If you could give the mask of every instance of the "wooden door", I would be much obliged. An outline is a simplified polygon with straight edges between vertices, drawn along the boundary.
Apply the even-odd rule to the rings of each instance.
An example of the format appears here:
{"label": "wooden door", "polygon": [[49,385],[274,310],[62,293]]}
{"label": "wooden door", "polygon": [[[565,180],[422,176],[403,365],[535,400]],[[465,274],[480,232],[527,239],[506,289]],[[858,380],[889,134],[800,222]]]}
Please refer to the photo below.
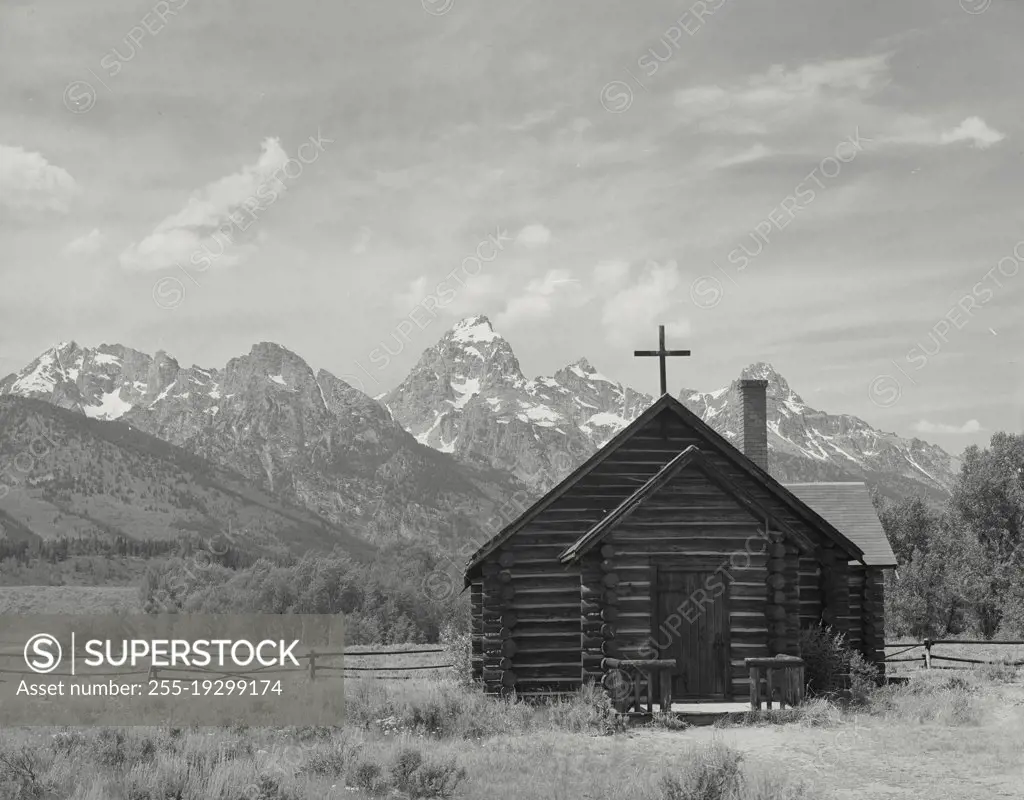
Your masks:
{"label": "wooden door", "polygon": [[[673,679],[672,696],[674,701],[726,699],[730,691],[728,590],[721,584],[721,576],[706,572],[659,569],[657,573],[655,628],[654,639],[661,659],[676,659],[678,669]],[[718,592],[711,591],[708,587],[718,587]]]}

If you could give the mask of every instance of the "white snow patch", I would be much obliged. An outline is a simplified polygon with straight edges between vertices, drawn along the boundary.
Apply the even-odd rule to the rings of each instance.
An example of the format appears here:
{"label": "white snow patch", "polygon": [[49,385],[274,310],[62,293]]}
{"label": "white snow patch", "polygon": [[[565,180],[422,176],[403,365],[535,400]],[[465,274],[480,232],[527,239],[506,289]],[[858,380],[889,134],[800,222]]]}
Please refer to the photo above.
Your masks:
{"label": "white snow patch", "polygon": [[452,328],[452,340],[460,342],[490,342],[500,338],[493,330],[489,324],[478,317],[472,317],[461,321]]}
{"label": "white snow patch", "polygon": [[103,353],[96,353],[94,356],[94,362],[97,364],[109,364],[118,365],[121,363],[121,359],[115,355]]}
{"label": "white snow patch", "polygon": [[437,412],[433,423],[430,428],[414,437],[420,444],[429,445],[429,440],[430,436],[440,423],[442,416],[442,412]]}
{"label": "white snow patch", "polygon": [[601,412],[591,416],[585,424],[588,426],[598,426],[602,427],[611,426],[624,427],[629,424],[629,421],[620,415],[608,412]]}
{"label": "white snow patch", "polygon": [[525,422],[532,422],[542,427],[551,427],[561,420],[561,415],[547,406],[541,405],[528,406],[520,401],[520,406],[525,410],[517,414],[517,418]]}
{"label": "white snow patch", "polygon": [[80,373],[80,368],[71,368],[66,371],[66,373],[69,379],[76,382]]}
{"label": "white snow patch", "polygon": [[98,406],[86,406],[82,409],[86,415],[91,418],[110,420],[119,418],[134,406],[130,403],[121,399],[120,394],[120,388],[102,395]]}
{"label": "white snow patch", "polygon": [[220,399],[221,397],[220,387],[219,384],[214,384],[213,388],[208,392],[208,396],[212,399]]}
{"label": "white snow patch", "polygon": [[54,357],[47,353],[40,357],[38,365],[34,371],[16,381],[12,386],[11,393],[28,392],[52,392],[57,382],[48,374],[47,368],[52,366],[54,362]]}
{"label": "white snow patch", "polygon": [[723,395],[728,391],[728,387],[726,387],[710,392],[711,397],[716,400]]}
{"label": "white snow patch", "polygon": [[272,381],[280,385],[287,386],[287,384],[282,375],[268,375],[268,378]]}
{"label": "white snow patch", "polygon": [[463,384],[456,384],[454,381],[450,382],[451,387],[459,396],[454,403],[455,408],[460,409],[464,407],[474,395],[478,394],[480,390],[480,381],[476,378],[468,378]]}
{"label": "white snow patch", "polygon": [[936,480],[935,477],[928,472],[915,461],[908,451],[904,455],[910,464],[917,469],[934,481]]}
{"label": "white snow patch", "polygon": [[801,404],[796,402],[791,397],[784,400],[784,405],[791,411],[796,414],[802,414],[805,407]]}
{"label": "white snow patch", "polygon": [[208,413],[214,416],[218,413],[220,407],[215,405],[206,410],[206,413]]}
{"label": "white snow patch", "polygon": [[466,352],[478,358],[483,361],[485,358],[483,354],[475,347],[471,345],[468,345],[463,348],[465,352]]}
{"label": "white snow patch", "polygon": [[598,407],[592,404],[585,402],[578,397],[574,397],[574,401],[580,405],[588,408],[592,408],[596,409]]}
{"label": "white snow patch", "polygon": [[170,384],[152,401],[151,405],[167,397],[171,390],[176,384],[176,380]]}

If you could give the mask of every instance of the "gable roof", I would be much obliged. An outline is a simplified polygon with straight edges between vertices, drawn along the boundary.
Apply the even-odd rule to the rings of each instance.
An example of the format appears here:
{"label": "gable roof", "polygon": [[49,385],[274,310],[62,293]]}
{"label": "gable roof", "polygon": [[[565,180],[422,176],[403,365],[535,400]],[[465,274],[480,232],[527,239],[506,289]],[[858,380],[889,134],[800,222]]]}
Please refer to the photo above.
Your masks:
{"label": "gable roof", "polygon": [[484,559],[574,486],[578,481],[592,471],[660,413],[667,410],[675,414],[689,427],[706,441],[709,446],[761,484],[796,516],[834,541],[853,558],[859,560],[864,553],[829,522],[800,500],[767,472],[745,456],[723,437],[675,398],[666,393],[556,486],[478,549],[467,562],[464,579],[468,587],[471,575],[481,564]]}
{"label": "gable roof", "polygon": [[785,484],[785,487],[832,524],[844,532],[864,553],[863,560],[866,565],[880,567],[897,567],[897,561],[873,504],[867,486],[862,482],[832,482],[828,483],[805,483]]}
{"label": "gable roof", "polygon": [[[774,517],[767,510],[744,492],[727,476],[720,472],[697,446],[689,446],[670,461],[642,486],[593,526],[581,537],[560,554],[559,559],[562,563],[570,563],[590,550],[661,488],[668,484],[671,479],[685,468],[692,466],[696,467],[754,516],[766,519]],[[813,543],[802,534],[781,520],[774,520],[776,524],[799,541],[805,550],[813,550]]]}

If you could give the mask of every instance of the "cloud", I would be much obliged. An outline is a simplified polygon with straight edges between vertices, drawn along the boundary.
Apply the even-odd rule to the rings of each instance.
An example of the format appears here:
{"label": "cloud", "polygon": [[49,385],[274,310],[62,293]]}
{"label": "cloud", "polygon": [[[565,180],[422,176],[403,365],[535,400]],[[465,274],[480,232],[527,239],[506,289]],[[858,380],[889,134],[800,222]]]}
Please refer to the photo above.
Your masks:
{"label": "cloud", "polygon": [[956,128],[941,134],[940,139],[942,144],[948,144],[960,142],[970,142],[976,148],[985,149],[1005,139],[1006,135],[991,128],[982,118],[974,116],[966,119]]}
{"label": "cloud", "polygon": [[580,291],[580,280],[573,277],[569,271],[564,269],[553,269],[541,278],[531,280],[526,286],[522,294],[511,299],[502,313],[498,315],[495,321],[499,326],[512,325],[526,321],[543,319],[550,316],[558,309],[564,306],[580,305],[586,302],[586,298]]}
{"label": "cloud", "polygon": [[969,420],[961,426],[951,425],[940,423],[933,423],[922,419],[914,425],[914,430],[923,433],[936,434],[934,433],[947,434],[966,434],[980,432],[982,428],[978,420],[974,419]]}
{"label": "cloud", "polygon": [[773,155],[775,152],[761,143],[756,143],[750,147],[738,152],[716,151],[705,157],[705,164],[708,169],[725,169],[762,160]]}
{"label": "cloud", "polygon": [[0,145],[0,204],[16,210],[67,212],[70,200],[76,196],[80,190],[75,180],[65,169],[51,164],[39,153],[26,150],[20,147]]}
{"label": "cloud", "polygon": [[94,229],[89,233],[78,237],[67,244],[61,251],[63,255],[69,257],[91,255],[97,252],[103,244],[106,237],[101,233],[99,229]]}
{"label": "cloud", "polygon": [[789,71],[781,65],[774,65],[766,73],[749,77],[745,82],[726,88],[716,85],[696,86],[676,92],[675,103],[684,122],[708,132],[726,132],[738,134],[764,134],[793,125],[809,117],[820,117],[828,107],[841,107],[852,100],[860,101],[888,84],[888,55],[873,56],[809,63]]}
{"label": "cloud", "polygon": [[601,318],[608,342],[617,347],[629,347],[651,341],[658,324],[666,324],[666,333],[680,337],[689,336],[691,323],[683,317],[685,305],[679,300],[682,277],[675,260],[662,265],[649,261],[636,279],[630,285],[616,289],[604,299]]}
{"label": "cloud", "polygon": [[898,119],[888,135],[879,137],[879,141],[899,145],[940,146],[968,142],[976,149],[986,149],[1006,139],[1006,135],[992,128],[983,120],[976,116],[967,118],[954,128],[943,130],[941,126],[932,121],[917,116],[905,115]]}
{"label": "cloud", "polygon": [[120,262],[125,269],[146,271],[161,269],[183,263],[230,266],[240,262],[256,248],[252,244],[237,244],[246,238],[243,234],[278,196],[285,191],[280,172],[289,158],[277,138],[263,140],[261,158],[237,172],[212,182],[192,195],[184,208],[160,222],[149,236],[121,253]]}
{"label": "cloud", "polygon": [[516,240],[519,243],[531,248],[540,247],[548,243],[551,238],[551,231],[543,225],[539,224],[530,224],[521,229]]}
{"label": "cloud", "polygon": [[[774,134],[788,134],[788,141],[820,135],[823,130],[846,132],[855,127],[867,131],[869,140],[893,144],[913,144],[936,146],[967,142],[980,149],[990,147],[1006,138],[978,116],[967,117],[956,128],[946,129],[939,121],[925,116],[906,113],[876,102],[875,97],[891,83],[888,54],[810,63],[791,70],[777,64],[764,73],[753,75],[731,85],[700,85],[678,91],[674,98],[680,119],[684,125],[707,133],[762,137]],[[767,157],[769,149],[761,143],[732,158],[726,155],[709,156],[709,166],[717,169]]]}

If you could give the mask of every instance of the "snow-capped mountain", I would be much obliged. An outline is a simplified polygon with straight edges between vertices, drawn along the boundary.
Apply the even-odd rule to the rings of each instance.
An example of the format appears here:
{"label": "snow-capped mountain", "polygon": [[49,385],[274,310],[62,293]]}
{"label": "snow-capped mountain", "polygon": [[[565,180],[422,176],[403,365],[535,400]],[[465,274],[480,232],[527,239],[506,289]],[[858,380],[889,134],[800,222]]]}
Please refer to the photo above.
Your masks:
{"label": "snow-capped mountain", "polygon": [[184,367],[161,350],[154,357],[115,344],[89,349],[70,342],[49,350],[19,372],[0,381],[0,393],[35,398],[96,419],[117,420],[242,474],[263,490],[313,510],[334,524],[346,525],[374,540],[436,532],[447,537],[470,531],[509,485],[509,477],[467,468],[450,457],[416,443],[379,404],[323,369],[316,373],[297,355],[274,343],[261,343],[220,369]]}
{"label": "snow-capped mountain", "polygon": [[[583,358],[550,376],[527,380],[509,343],[496,332],[486,317],[476,316],[459,321],[434,347],[427,349],[404,382],[380,398],[395,418],[421,442],[471,464],[486,465],[510,472],[539,491],[550,487],[637,416],[653,399],[599,373]],[[780,481],[864,480],[892,497],[919,492],[938,499],[948,494],[958,463],[939,446],[877,430],[856,416],[828,414],[808,406],[771,365],[760,363],[748,366],[740,377],[767,379],[769,460],[772,472]],[[679,400],[726,437],[735,441],[741,407],[737,381],[712,393],[683,389]]]}
{"label": "snow-capped mountain", "polygon": [[[480,315],[461,320],[428,350],[401,384],[375,401],[323,369],[316,372],[298,355],[276,344],[263,342],[220,368],[184,367],[163,351],[153,356],[116,344],[89,349],[70,342],[48,350],[19,372],[0,380],[0,394],[34,398],[96,420],[118,420],[242,476],[261,491],[306,508],[332,524],[377,541],[396,537],[461,541],[494,533],[484,523],[499,504],[522,489],[539,497],[649,406],[653,399],[600,373],[583,357],[548,377],[526,378],[509,343]],[[742,376],[768,379],[769,462],[772,473],[781,481],[863,480],[891,497],[919,493],[941,500],[952,484],[958,462],[938,446],[877,430],[855,416],[821,412],[808,405],[769,364],[753,364]],[[737,382],[712,392],[683,389],[679,399],[728,438],[735,440],[741,408]],[[17,493],[13,490],[5,501],[7,512]]]}
{"label": "snow-capped mountain", "polygon": [[[891,432],[879,431],[860,418],[845,414],[830,414],[807,405],[771,365],[759,362],[745,368],[740,377],[767,380],[767,410],[769,465],[772,475],[784,482],[843,480],[863,480],[893,497],[919,491],[936,498],[947,496],[960,463],[942,448],[917,438],[908,439]],[[677,395],[683,403],[729,440],[736,442],[741,410],[738,381],[710,393],[685,388]]]}
{"label": "snow-capped mountain", "polygon": [[472,316],[459,322],[433,347],[426,350],[405,381],[379,399],[389,411],[420,442],[471,464],[504,470],[537,490],[551,485],[610,438],[652,402],[652,398],[605,377],[583,358],[550,376],[527,380],[509,343],[494,331],[486,316]]}
{"label": "snow-capped mountain", "polygon": [[118,345],[103,345],[95,349],[81,348],[74,342],[63,342],[45,352],[19,372],[0,380],[0,394],[11,394],[45,400],[55,405],[99,419],[116,419],[135,406],[145,402],[148,383],[148,372],[153,359],[143,353]]}

